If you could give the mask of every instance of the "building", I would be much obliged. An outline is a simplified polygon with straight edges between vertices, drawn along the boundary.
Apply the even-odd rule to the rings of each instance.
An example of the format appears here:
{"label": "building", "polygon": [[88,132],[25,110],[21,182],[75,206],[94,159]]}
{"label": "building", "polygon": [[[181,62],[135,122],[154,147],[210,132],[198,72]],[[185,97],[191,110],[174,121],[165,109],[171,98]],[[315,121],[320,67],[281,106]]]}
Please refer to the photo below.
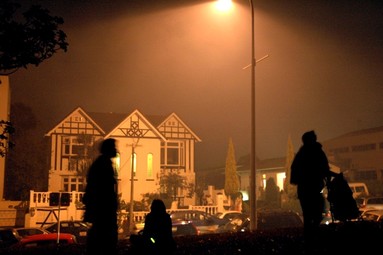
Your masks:
{"label": "building", "polygon": [[[194,186],[195,180],[194,157],[195,144],[201,140],[175,113],[165,116],[145,116],[137,110],[127,114],[87,112],[79,106],[70,113],[45,135],[50,138],[51,150],[48,190],[54,192],[63,191],[61,192],[83,191],[86,184],[85,180],[86,172],[92,160],[90,160],[99,154],[94,152],[94,148],[98,141],[108,138],[116,138],[119,154],[114,161],[118,183],[118,191],[124,201],[129,202],[132,189],[135,201],[141,201],[145,193],[159,193],[164,187],[160,185],[160,179],[170,173],[175,173],[185,178],[187,184]],[[173,199],[178,201],[180,206],[195,204],[194,197],[190,197],[187,188],[175,191]],[[132,173],[134,181],[132,188],[131,181]]]}
{"label": "building", "polygon": [[[8,76],[1,76],[0,74],[0,120],[7,121],[11,120],[10,119],[10,91],[9,80]],[[4,188],[5,168],[5,157],[0,157],[0,201],[4,199]],[[1,130],[0,133],[1,135]]]}
{"label": "building", "polygon": [[[256,160],[256,195],[257,199],[261,199],[262,194],[265,190],[268,178],[273,178],[280,191],[283,190],[290,167],[295,154],[290,137],[287,144],[287,155],[283,157],[266,159],[262,160],[258,158]],[[243,195],[243,199],[246,201],[248,199],[248,195],[250,191],[250,155],[247,155],[240,158],[237,163],[237,174],[239,178],[240,186],[240,190]],[[199,174],[201,179],[205,180],[219,190],[224,189],[225,177],[225,166],[209,169],[208,169]],[[329,165],[332,172],[339,173],[341,172],[340,167],[329,158]]]}
{"label": "building", "polygon": [[[257,158],[256,167],[256,181],[257,191],[260,189],[264,190],[266,186],[266,179],[273,178],[278,186],[282,191],[284,182],[286,175],[286,160],[285,156],[280,158],[275,158],[271,159],[261,160]],[[250,189],[250,154],[239,159],[237,163],[237,173],[239,180],[240,187],[240,191],[243,195],[244,201],[248,200]],[[198,173],[200,179],[204,180],[210,185],[214,186],[215,189],[220,190],[224,190],[225,180],[225,166],[203,170]],[[259,199],[261,194],[257,192],[257,199]]]}
{"label": "building", "polygon": [[383,186],[383,127],[376,127],[348,133],[323,142],[322,142],[324,150],[331,160],[339,166],[349,182],[365,182],[374,193],[383,193],[383,188],[377,188]]}

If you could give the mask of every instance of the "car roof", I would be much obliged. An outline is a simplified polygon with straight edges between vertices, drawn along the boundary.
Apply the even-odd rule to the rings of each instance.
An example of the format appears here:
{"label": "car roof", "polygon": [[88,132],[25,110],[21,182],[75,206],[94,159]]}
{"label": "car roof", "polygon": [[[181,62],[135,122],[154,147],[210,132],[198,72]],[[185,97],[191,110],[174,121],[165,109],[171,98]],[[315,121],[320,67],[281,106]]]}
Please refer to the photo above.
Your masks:
{"label": "car roof", "polygon": [[195,224],[191,221],[185,220],[174,220],[176,221],[172,221],[172,225],[185,225],[189,224],[193,225]]}
{"label": "car roof", "polygon": [[367,203],[370,204],[375,204],[373,203],[382,204],[383,202],[383,197],[369,197],[367,198],[366,199]]}
{"label": "car roof", "polygon": [[[28,236],[24,238],[21,239],[21,242],[24,243],[37,241],[42,240],[56,240],[57,238],[57,233],[50,233],[46,234],[39,234]],[[60,237],[59,235],[60,240],[67,239],[65,240],[71,239],[75,239],[73,235],[72,234],[64,233],[60,233]]]}
{"label": "car roof", "polygon": [[368,210],[364,213],[367,214],[373,214],[381,216],[383,215],[383,210],[379,209],[371,209],[369,210]]}
{"label": "car roof", "polygon": [[234,214],[240,214],[243,212],[232,210],[228,211],[226,211],[218,212],[212,215],[219,215]]}

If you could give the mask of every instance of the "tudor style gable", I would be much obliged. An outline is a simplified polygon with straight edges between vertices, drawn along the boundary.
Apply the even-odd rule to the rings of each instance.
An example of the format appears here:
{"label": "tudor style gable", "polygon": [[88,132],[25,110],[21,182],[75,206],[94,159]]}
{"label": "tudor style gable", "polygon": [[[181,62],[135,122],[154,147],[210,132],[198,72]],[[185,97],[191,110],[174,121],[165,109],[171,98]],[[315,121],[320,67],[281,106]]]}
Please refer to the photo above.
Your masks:
{"label": "tudor style gable", "polygon": [[[161,122],[156,128],[166,137],[166,141],[161,143],[161,171],[163,175],[174,173],[180,174],[181,176],[185,177],[185,181],[188,185],[195,186],[194,155],[195,143],[202,140],[174,113],[172,113]],[[176,196],[172,199],[178,200],[180,205],[189,204],[193,203],[193,198],[187,197],[187,189],[178,189]]]}
{"label": "tudor style gable", "polygon": [[163,121],[158,125],[157,129],[166,137],[166,141],[161,144],[161,169],[166,172],[167,171],[177,171],[181,170],[186,173],[194,173],[194,150],[195,142],[201,142],[200,138],[195,134],[191,130],[175,113],[172,113]]}
{"label": "tudor style gable", "polygon": [[77,191],[83,190],[84,186],[84,172],[88,166],[89,163],[87,159],[89,153],[86,148],[90,148],[94,142],[103,137],[105,132],[103,130],[81,107],[78,107],[68,115],[59,123],[45,135],[50,137],[51,145],[50,176],[48,185],[50,190]]}
{"label": "tudor style gable", "polygon": [[157,128],[167,139],[183,139],[194,140],[200,142],[201,140],[175,113],[171,113]]}
{"label": "tudor style gable", "polygon": [[132,187],[132,180],[134,180],[134,200],[142,200],[142,194],[149,193],[154,193],[158,191],[159,186],[161,147],[161,143],[165,141],[165,137],[137,110],[135,110],[112,129],[104,138],[113,138],[117,140],[117,145],[119,153],[117,159],[119,163],[116,169],[118,180],[118,191],[121,195],[121,199],[125,201],[129,201],[131,196],[131,190],[127,187]]}
{"label": "tudor style gable", "polygon": [[142,138],[151,139],[156,139],[165,140],[165,137],[137,110],[134,111],[120,123],[111,131],[106,135],[106,138],[110,137],[117,138],[125,138],[138,139]]}

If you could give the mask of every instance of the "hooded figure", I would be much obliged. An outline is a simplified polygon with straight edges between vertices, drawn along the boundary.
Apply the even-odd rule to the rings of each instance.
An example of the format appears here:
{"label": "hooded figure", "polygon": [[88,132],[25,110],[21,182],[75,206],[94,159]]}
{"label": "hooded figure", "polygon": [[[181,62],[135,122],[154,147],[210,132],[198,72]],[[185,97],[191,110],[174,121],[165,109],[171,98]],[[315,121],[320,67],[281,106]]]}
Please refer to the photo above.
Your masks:
{"label": "hooded figure", "polygon": [[302,139],[303,145],[301,146],[294,159],[291,166],[291,176],[290,183],[296,185],[297,185],[297,192],[303,214],[305,237],[308,244],[315,239],[315,236],[322,220],[322,213],[324,209],[324,198],[322,192],[326,181],[330,176],[331,174],[327,157],[322,149],[322,145],[317,142],[317,137],[314,131],[310,131],[303,134]]}
{"label": "hooded figure", "polygon": [[151,209],[150,213],[146,215],[144,228],[143,231],[143,236],[147,244],[145,248],[147,253],[144,254],[171,254],[175,248],[175,244],[172,233],[172,221],[170,215],[166,212],[166,208],[164,202],[159,199],[154,199],[151,204]]}
{"label": "hooded figure", "polygon": [[118,237],[117,226],[117,214],[118,202],[116,188],[117,183],[115,176],[115,172],[113,167],[112,158],[117,156],[116,142],[115,139],[105,139],[101,145],[100,150],[101,155],[93,162],[87,173],[87,184],[83,200],[85,206],[84,221],[93,224],[87,235],[87,254],[106,254],[111,255],[116,253]]}

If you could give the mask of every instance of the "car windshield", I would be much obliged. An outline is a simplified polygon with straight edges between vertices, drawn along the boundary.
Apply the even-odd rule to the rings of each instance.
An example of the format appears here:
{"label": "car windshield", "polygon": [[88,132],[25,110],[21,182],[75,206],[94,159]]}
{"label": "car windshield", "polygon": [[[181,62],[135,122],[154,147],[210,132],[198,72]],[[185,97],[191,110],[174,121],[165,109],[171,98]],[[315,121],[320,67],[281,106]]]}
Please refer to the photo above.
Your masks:
{"label": "car windshield", "polygon": [[367,203],[370,204],[383,204],[383,197],[381,198],[372,198],[368,199]]}
{"label": "car windshield", "polygon": [[218,218],[222,218],[223,213],[219,212],[213,215]]}

